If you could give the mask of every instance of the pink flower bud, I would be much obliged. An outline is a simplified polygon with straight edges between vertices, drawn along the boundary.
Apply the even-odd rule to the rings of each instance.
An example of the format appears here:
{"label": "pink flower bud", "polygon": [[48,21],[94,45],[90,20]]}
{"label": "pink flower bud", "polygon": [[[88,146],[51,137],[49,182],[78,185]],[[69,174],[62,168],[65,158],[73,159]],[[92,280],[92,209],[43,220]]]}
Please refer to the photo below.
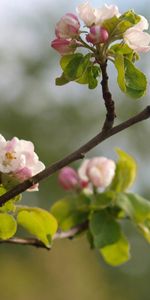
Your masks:
{"label": "pink flower bud", "polygon": [[74,52],[76,48],[76,44],[77,45],[75,41],[73,40],[61,39],[60,38],[53,40],[51,43],[51,47],[55,49],[57,51],[63,56],[63,55],[75,53]]}
{"label": "pink flower bud", "polygon": [[86,36],[86,40],[89,42],[93,44],[105,43],[108,39],[109,35],[107,30],[104,28],[98,25],[92,25],[94,26],[90,27],[90,33]]}
{"label": "pink flower bud", "polygon": [[80,181],[79,177],[77,173],[73,168],[69,167],[65,167],[61,169],[59,173],[58,180],[61,186],[66,190],[72,190],[77,188],[80,187]]}
{"label": "pink flower bud", "polygon": [[58,38],[62,38],[62,39],[74,37],[74,36],[79,34],[79,32],[80,24],[78,19],[75,15],[71,13],[67,13],[66,15],[61,18],[61,19],[56,25],[55,33]]}
{"label": "pink flower bud", "polygon": [[[21,169],[15,173],[14,172],[14,176],[20,183],[31,177],[32,177],[32,173],[30,169],[26,167],[25,167]],[[38,183],[34,185],[29,188],[28,191],[38,191],[38,187],[39,185]]]}
{"label": "pink flower bud", "polygon": [[88,179],[95,187],[106,188],[111,182],[114,176],[116,165],[115,167],[115,162],[111,160],[104,157],[95,157],[95,158],[88,160],[86,160],[84,161],[79,169],[78,173],[81,180],[86,180]]}

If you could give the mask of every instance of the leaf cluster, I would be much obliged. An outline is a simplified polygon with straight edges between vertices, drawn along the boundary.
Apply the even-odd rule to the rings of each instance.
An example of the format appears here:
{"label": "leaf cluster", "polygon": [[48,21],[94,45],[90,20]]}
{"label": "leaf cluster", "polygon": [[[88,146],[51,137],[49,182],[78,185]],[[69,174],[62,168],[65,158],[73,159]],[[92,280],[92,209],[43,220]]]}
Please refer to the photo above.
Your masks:
{"label": "leaf cluster", "polygon": [[[21,194],[5,203],[0,209],[0,240],[6,240],[14,236],[17,231],[17,227],[22,227],[38,239],[48,248],[51,247],[52,239],[57,230],[58,226],[57,221],[53,215],[49,212],[43,209],[36,207],[30,207],[18,205],[18,203],[21,199]],[[7,191],[1,184],[0,189],[0,195],[2,195]]]}
{"label": "leaf cluster", "polygon": [[129,187],[134,183],[137,170],[137,166],[135,160],[129,155],[120,149],[116,149],[119,158],[117,164],[115,176],[110,186],[105,191],[101,192],[97,191],[93,194],[80,193],[80,194],[73,196],[69,196],[58,201],[51,207],[51,212],[57,219],[59,228],[64,231],[67,231],[78,226],[80,230],[81,224],[87,222],[87,227],[84,231],[92,248],[96,248],[107,263],[113,266],[117,266],[126,262],[130,259],[130,244],[123,230],[123,226],[124,221],[128,220],[134,224],[137,229],[144,237],[150,243],[150,202],[147,200],[136,194],[128,192]]}

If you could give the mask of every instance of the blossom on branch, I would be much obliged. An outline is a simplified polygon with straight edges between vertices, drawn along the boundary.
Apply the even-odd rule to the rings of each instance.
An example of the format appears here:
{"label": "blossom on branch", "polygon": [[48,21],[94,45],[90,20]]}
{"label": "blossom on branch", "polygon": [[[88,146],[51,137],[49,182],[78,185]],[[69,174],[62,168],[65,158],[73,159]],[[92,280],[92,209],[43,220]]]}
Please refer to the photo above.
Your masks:
{"label": "blossom on branch", "polygon": [[148,22],[146,18],[142,16],[139,17],[141,17],[141,21],[139,22],[134,26],[126,30],[126,31],[124,34],[124,40],[129,47],[137,52],[148,52],[150,49],[150,45],[149,47],[150,41],[150,34],[149,34],[143,31],[146,30],[147,30],[149,26]]}
{"label": "blossom on branch", "polygon": [[105,188],[110,185],[115,174],[115,172],[116,166],[114,161],[106,158],[107,157],[95,157],[91,159],[86,159],[82,164],[78,171],[79,175],[82,180],[89,180],[93,185],[94,186],[98,188]]}
{"label": "blossom on branch", "polygon": [[75,15],[71,13],[67,13],[66,15],[62,17],[60,21],[56,24],[55,33],[57,37],[57,38],[61,38],[64,39],[72,37],[79,34],[79,32],[80,24],[78,19]]}
{"label": "blossom on branch", "polygon": [[[15,178],[20,182],[22,182],[27,179],[35,175],[41,171],[45,168],[45,166],[39,159],[37,155],[34,151],[34,146],[32,142],[24,140],[20,140],[16,137],[15,137],[11,140],[6,141],[4,137],[0,134],[0,171],[2,174],[6,174],[10,175],[10,178]],[[36,186],[29,188],[32,190],[38,190],[38,184],[34,185]]]}
{"label": "blossom on branch", "polygon": [[104,28],[98,25],[94,25],[90,27],[90,31],[88,35],[86,36],[86,40],[91,43],[94,44],[105,43],[108,39],[109,35],[107,30]]}
{"label": "blossom on branch", "polygon": [[105,4],[103,7],[96,9],[92,7],[91,6],[88,1],[84,3],[79,5],[77,8],[77,12],[79,16],[85,24],[87,27],[91,27],[93,25],[100,25],[107,19],[109,19],[115,16],[120,16],[120,14],[117,6],[115,5],[109,5]]}
{"label": "blossom on branch", "polygon": [[55,49],[57,51],[63,56],[63,55],[75,53],[73,52],[76,50],[77,44],[75,40],[62,39],[58,38],[54,40],[51,43],[51,47]]}
{"label": "blossom on branch", "polygon": [[67,167],[62,168],[59,173],[58,178],[59,184],[66,190],[72,190],[81,189],[87,186],[88,184],[88,179],[86,180],[81,180],[77,172],[77,171],[70,167],[66,166]]}

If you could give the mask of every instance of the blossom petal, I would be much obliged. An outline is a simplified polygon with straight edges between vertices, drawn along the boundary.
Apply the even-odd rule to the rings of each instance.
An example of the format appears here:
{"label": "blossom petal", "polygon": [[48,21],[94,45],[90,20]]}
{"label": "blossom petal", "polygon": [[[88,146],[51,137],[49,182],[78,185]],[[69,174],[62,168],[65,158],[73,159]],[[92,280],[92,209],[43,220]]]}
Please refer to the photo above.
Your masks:
{"label": "blossom petal", "polygon": [[150,41],[150,35],[147,33],[137,29],[133,27],[127,30],[124,35],[124,39],[127,44],[129,47],[137,52],[148,52],[150,49],[150,45],[149,47]]}
{"label": "blossom petal", "polygon": [[76,10],[77,10],[77,12],[79,16],[85,24],[85,25],[89,27],[95,23],[95,17],[94,10],[95,12],[94,8],[92,8],[88,1],[84,3],[79,5]]}

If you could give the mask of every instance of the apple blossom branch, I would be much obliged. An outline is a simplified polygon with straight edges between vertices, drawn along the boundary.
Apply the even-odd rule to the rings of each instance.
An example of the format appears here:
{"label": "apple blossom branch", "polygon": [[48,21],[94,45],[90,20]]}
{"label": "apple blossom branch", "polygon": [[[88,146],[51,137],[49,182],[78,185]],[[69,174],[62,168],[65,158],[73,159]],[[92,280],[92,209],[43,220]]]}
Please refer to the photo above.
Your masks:
{"label": "apple blossom branch", "polygon": [[52,175],[52,174],[69,164],[80,159],[84,158],[85,154],[92,149],[105,140],[114,135],[128,128],[133,125],[149,118],[150,118],[150,106],[147,106],[145,109],[138,114],[132,117],[118,125],[114,127],[107,130],[103,130],[90,140],[82,146],[75,151],[68,155],[64,158],[51,165],[42,171],[25,181],[17,185],[9,191],[1,196],[0,199],[0,206],[4,205],[9,200],[23,192],[29,188],[33,185]]}
{"label": "apple blossom branch", "polygon": [[112,96],[109,90],[108,83],[107,65],[107,60],[102,64],[100,64],[101,69],[102,73],[102,79],[101,83],[102,89],[103,97],[105,104],[106,109],[107,111],[106,118],[104,123],[103,128],[104,131],[109,129],[113,127],[114,120],[116,116],[115,111],[115,106],[114,102],[112,98]]}

